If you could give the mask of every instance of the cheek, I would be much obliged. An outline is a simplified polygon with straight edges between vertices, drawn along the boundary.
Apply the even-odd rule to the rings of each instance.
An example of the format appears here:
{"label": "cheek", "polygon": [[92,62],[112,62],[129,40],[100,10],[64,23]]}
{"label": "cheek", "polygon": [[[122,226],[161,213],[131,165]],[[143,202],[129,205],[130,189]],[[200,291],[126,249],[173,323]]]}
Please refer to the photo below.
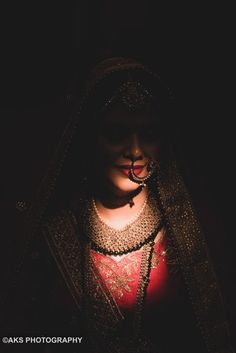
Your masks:
{"label": "cheek", "polygon": [[160,153],[160,146],[156,144],[149,144],[151,145],[147,145],[145,149],[147,156],[152,159],[157,160],[158,160]]}
{"label": "cheek", "polygon": [[96,154],[95,152],[96,158],[95,156],[96,161],[98,161],[103,165],[109,165],[117,160],[122,153],[123,149],[123,146],[117,144],[112,144],[108,142],[101,138],[98,138],[95,146]]}

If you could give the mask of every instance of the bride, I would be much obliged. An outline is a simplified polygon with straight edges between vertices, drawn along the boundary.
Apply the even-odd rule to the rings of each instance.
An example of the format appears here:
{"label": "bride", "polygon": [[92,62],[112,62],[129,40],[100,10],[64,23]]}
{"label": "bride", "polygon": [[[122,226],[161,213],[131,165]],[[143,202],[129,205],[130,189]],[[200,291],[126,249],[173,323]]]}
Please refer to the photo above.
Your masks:
{"label": "bride", "polygon": [[[78,348],[78,352],[111,353],[117,352],[164,353],[233,352],[228,339],[228,331],[221,298],[214,271],[209,258],[206,241],[189,193],[182,177],[173,151],[172,136],[175,116],[169,91],[158,76],[136,60],[128,58],[109,58],[98,64],[91,72],[86,84],[84,97],[75,111],[65,130],[55,155],[28,214],[28,231],[33,240],[29,252],[38,254],[33,266],[28,264],[23,268],[31,274],[31,280],[26,278],[27,295],[36,298],[29,304],[28,313],[21,323],[22,332],[43,332],[48,335],[63,334],[83,336],[83,342]],[[47,352],[54,352],[55,347],[50,345]],[[71,352],[75,352],[77,348],[72,345]]]}

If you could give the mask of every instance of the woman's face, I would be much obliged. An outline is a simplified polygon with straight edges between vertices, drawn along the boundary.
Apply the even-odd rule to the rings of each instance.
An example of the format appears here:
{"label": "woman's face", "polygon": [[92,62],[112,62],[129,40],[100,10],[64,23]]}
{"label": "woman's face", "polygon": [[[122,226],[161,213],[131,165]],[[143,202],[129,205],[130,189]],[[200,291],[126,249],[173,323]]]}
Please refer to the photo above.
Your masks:
{"label": "woman's face", "polygon": [[134,160],[134,173],[140,177],[145,177],[147,174],[147,165],[149,161],[158,159],[160,144],[160,132],[157,125],[157,120],[154,111],[130,112],[119,103],[108,112],[105,115],[99,122],[96,133],[93,155],[94,162],[94,173],[98,179],[103,183],[112,185],[113,189],[120,193],[131,192],[137,189],[138,185],[130,180],[128,176],[130,167]]}

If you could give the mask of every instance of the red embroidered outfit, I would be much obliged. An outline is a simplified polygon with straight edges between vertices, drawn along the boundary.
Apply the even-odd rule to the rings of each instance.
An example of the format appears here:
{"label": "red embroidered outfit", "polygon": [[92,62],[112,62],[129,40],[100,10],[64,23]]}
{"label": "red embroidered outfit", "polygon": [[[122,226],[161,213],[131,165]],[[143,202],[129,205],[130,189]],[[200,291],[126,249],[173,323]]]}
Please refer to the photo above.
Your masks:
{"label": "red embroidered outfit", "polygon": [[[115,301],[122,312],[130,311],[135,307],[136,301],[137,287],[138,287],[142,253],[142,249],[141,249],[134,252],[120,256],[106,256],[91,249],[91,255],[96,266],[106,286],[112,295]],[[165,258],[166,250],[166,245],[164,240],[155,244],[152,256],[152,265],[149,279],[150,281],[147,288],[146,301],[149,308],[159,304],[157,303],[168,295],[168,283],[169,281],[167,265]]]}

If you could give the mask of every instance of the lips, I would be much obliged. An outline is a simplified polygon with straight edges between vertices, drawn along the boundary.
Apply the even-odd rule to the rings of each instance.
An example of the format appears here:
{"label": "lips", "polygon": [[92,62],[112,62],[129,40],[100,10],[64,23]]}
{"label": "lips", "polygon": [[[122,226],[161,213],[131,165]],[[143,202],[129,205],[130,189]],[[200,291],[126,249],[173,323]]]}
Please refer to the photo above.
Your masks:
{"label": "lips", "polygon": [[[121,165],[117,166],[117,167],[122,174],[123,172],[123,174],[128,176],[130,171],[131,167],[130,165]],[[135,175],[139,175],[143,170],[145,167],[145,165],[135,165],[137,166],[133,166],[133,168]]]}

